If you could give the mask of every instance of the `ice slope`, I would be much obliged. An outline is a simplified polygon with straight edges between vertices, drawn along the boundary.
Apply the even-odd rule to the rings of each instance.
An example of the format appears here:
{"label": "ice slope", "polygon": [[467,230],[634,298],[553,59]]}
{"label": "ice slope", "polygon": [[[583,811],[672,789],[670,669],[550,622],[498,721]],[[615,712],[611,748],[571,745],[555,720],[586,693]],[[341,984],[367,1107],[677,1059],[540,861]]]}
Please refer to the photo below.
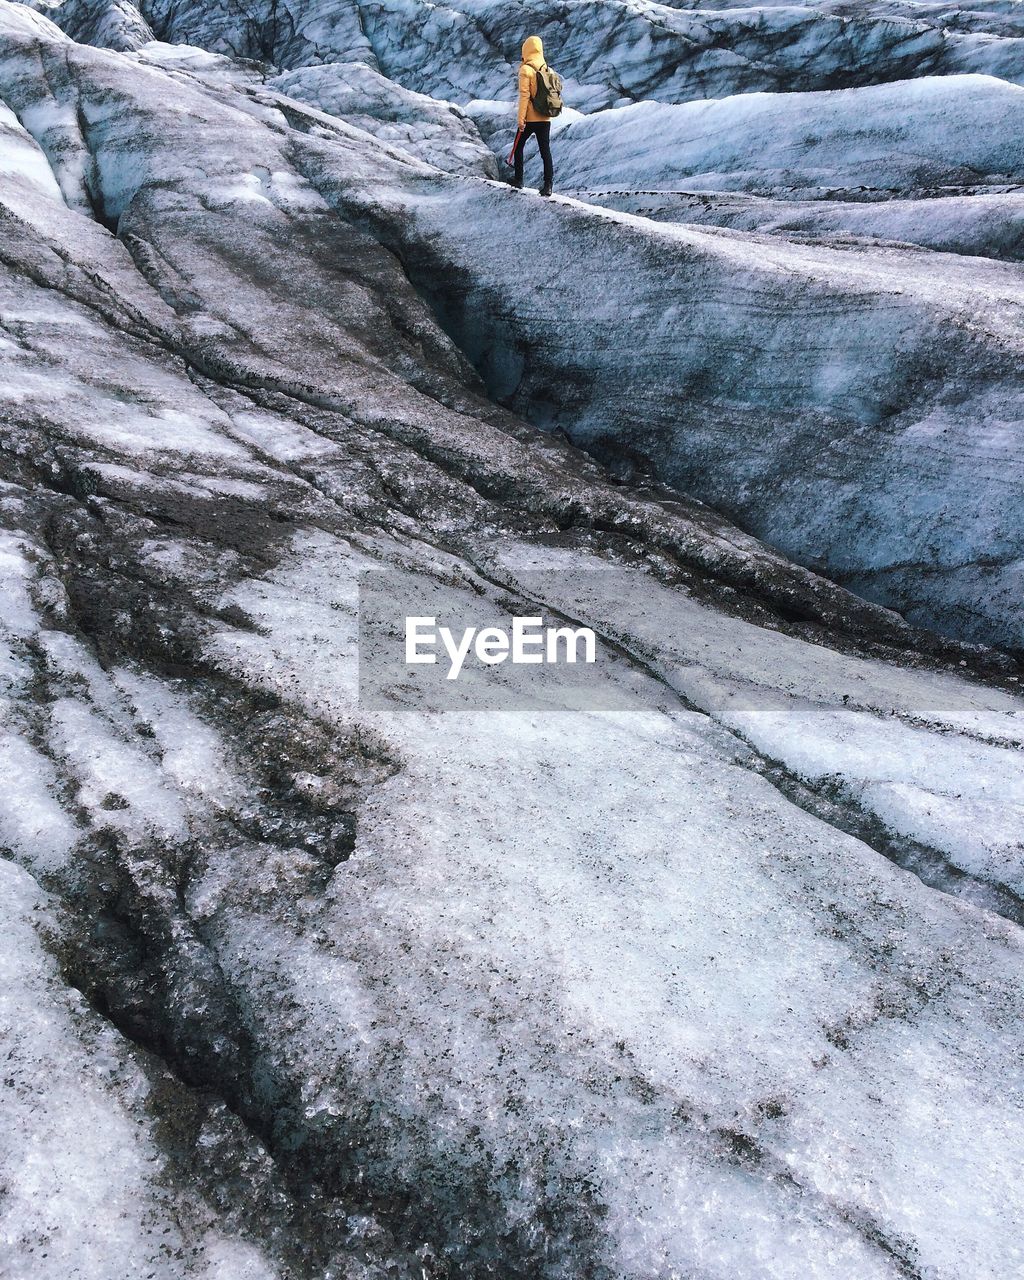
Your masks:
{"label": "ice slope", "polygon": [[[190,1273],[225,1280],[268,1280],[278,1274],[260,1250],[218,1219],[200,1189],[206,1174],[199,1162],[191,1169],[176,1168],[174,1145],[166,1142],[166,1128],[175,1115],[202,1128],[200,1150],[218,1148],[224,1174],[232,1157],[259,1182],[261,1160],[236,1119],[221,1106],[197,1104],[159,1063],[139,1053],[65,981],[50,948],[59,936],[53,905],[28,874],[5,859],[0,862],[4,943],[0,959],[0,1031],[5,1049],[4,1134],[0,1159],[6,1193],[0,1211],[0,1256],[10,1279],[179,1275],[179,1260],[188,1257]],[[31,801],[31,778],[13,775],[13,796]]]}
{"label": "ice slope", "polygon": [[[781,4],[658,4],[625,0],[537,0],[511,7],[493,0],[463,0],[442,6],[414,0],[388,0],[370,5],[359,0],[209,0],[184,6],[175,0],[143,0],[138,10],[158,39],[199,45],[215,52],[267,61],[287,70],[320,63],[361,61],[409,89],[459,103],[506,96],[525,33],[537,32],[567,81],[571,102],[585,111],[645,99],[674,102],[753,91],[814,90],[884,82],[923,74],[977,71],[1019,80],[1024,74],[1024,45],[1014,13],[996,7],[897,5],[884,2]],[[94,14],[111,8],[108,0],[32,0],[77,36],[90,29]],[[134,12],[127,0],[118,0],[117,14]],[[975,19],[957,22],[957,11]]]}
{"label": "ice slope", "polygon": [[[562,429],[629,473],[639,465],[716,505],[793,557],[857,579],[858,588],[953,634],[1020,645],[1021,294],[1015,266],[872,244],[810,245],[708,229],[657,226],[565,200],[549,207],[533,197],[466,187],[452,193],[419,181],[406,218],[393,216],[407,198],[385,187],[383,174],[365,195],[339,190],[332,197],[364,212],[439,306],[446,326],[480,369],[494,395],[547,428]],[[529,288],[522,279],[522,229],[529,227]]]}
{"label": "ice slope", "polygon": [[[483,370],[491,388],[535,419],[559,427],[628,468],[639,462],[729,511],[790,553],[909,613],[914,620],[970,637],[1020,646],[1019,451],[1012,400],[1002,407],[972,403],[958,382],[999,382],[986,365],[974,369],[976,343],[1004,345],[1005,317],[1015,310],[1013,278],[988,269],[849,241],[850,236],[904,242],[961,254],[1018,258],[1020,197],[1005,188],[1019,177],[1019,88],[988,77],[950,75],[831,93],[755,94],[678,106],[648,103],[574,119],[559,135],[559,183],[580,186],[586,197],[625,210],[756,231],[808,233],[837,254],[702,241],[731,300],[728,312],[709,318],[703,278],[673,277],[678,293],[669,309],[644,293],[649,268],[626,279],[604,248],[589,250],[581,273],[575,236],[541,234],[538,274],[562,281],[560,294],[523,289],[520,214],[460,192],[464,220],[450,217],[442,187],[401,220],[402,245],[389,225],[379,232],[417,266],[419,283],[436,295],[440,278],[446,322]],[[304,68],[271,82],[448,168],[480,153],[447,104],[433,104],[352,65]],[[828,342],[819,359],[807,345],[806,311],[751,332],[742,360],[733,351],[732,330],[785,309],[788,288],[832,277],[863,326]],[[624,288],[641,315],[654,306],[658,319],[607,337],[590,353],[594,319]],[[348,105],[329,87],[339,77],[360,76],[370,91]],[[774,192],[771,203],[731,201],[720,187]],[[768,278],[752,305],[731,282],[751,276]],[[391,174],[380,173],[367,201],[388,203]],[[653,233],[650,250],[672,257],[680,243]],[[590,227],[609,252],[625,229]],[[961,397],[959,406],[931,415],[935,395]],[[980,337],[974,309],[993,314],[989,337]],[[698,210],[678,186],[709,188]],[[910,487],[926,492],[907,513],[903,496]],[[885,336],[905,325],[911,330],[892,350]],[[863,200],[896,192],[905,197],[889,204]],[[509,142],[507,126],[493,135],[500,151]],[[822,456],[817,442],[824,432],[833,442]],[[949,195],[915,199],[923,189]],[[876,301],[862,313],[864,291]],[[496,327],[480,319],[497,311]],[[879,324],[880,309],[897,313]],[[778,349],[788,372],[779,377]]]}
{"label": "ice slope", "polygon": [[688,192],[630,188],[613,188],[586,192],[588,202],[657,221],[718,226],[739,230],[814,239],[828,244],[852,237],[916,245],[945,252],[1019,261],[1024,253],[1024,199],[1018,192],[983,192],[969,195],[873,200],[854,199],[792,200],[733,193]]}
{"label": "ice slope", "polygon": [[80,42],[120,51],[133,51],[154,39],[153,32],[138,8],[131,0],[38,0],[31,7],[56,20],[71,37]]}
{"label": "ice slope", "polygon": [[493,155],[483,143],[473,123],[459,108],[423,95],[409,92],[364,64],[354,62],[311,66],[292,71],[267,81],[267,86],[367,131],[387,143],[409,150],[413,155],[447,171],[497,179],[498,166]]}
{"label": "ice slope", "polygon": [[893,193],[927,189],[1019,183],[1024,179],[1024,89],[987,75],[923,78],[838,92],[774,94],[748,93],[722,99],[676,105],[648,102],[577,118],[558,132],[559,176],[566,189],[610,187],[710,189],[790,195],[847,188]]}
{"label": "ice slope", "polygon": [[[1015,259],[1021,254],[1020,132],[1021,88],[986,76],[947,76],[830,93],[774,95],[751,94],[673,107],[651,102],[568,120],[557,134],[560,183],[594,203],[658,220],[714,225],[749,231],[809,234],[824,242],[846,235],[909,243],[953,253]],[[491,120],[475,103],[470,109],[486,131]],[[500,151],[507,129],[496,132],[493,144]]]}
{"label": "ice slope", "polygon": [[[998,1277],[1020,1268],[1022,1162],[1020,856],[1001,826],[1017,803],[1024,703],[992,659],[925,636],[788,561],[690,500],[623,481],[489,402],[376,233],[409,219],[418,245],[436,197],[485,217],[566,217],[621,253],[651,250],[629,223],[450,177],[215,65],[110,54],[73,45],[24,9],[0,3],[0,94],[5,102],[1,256],[4,743],[12,819],[0,832],[12,915],[45,901],[53,927],[5,931],[2,947],[25,995],[6,1024],[18,1069],[16,1121],[1,1137],[17,1218],[3,1243],[5,1268],[23,1276],[259,1278],[514,1276]],[[538,573],[551,572],[542,607],[590,620],[621,645],[602,681],[619,709],[477,709],[470,689],[445,713],[356,702],[356,572],[380,564],[472,597],[535,603]],[[63,1157],[71,1121],[94,1118],[79,1159],[54,1161],[44,1183],[21,1145],[29,1124]],[[690,257],[728,240],[683,239]],[[101,1158],[107,1196],[90,1183]]]}

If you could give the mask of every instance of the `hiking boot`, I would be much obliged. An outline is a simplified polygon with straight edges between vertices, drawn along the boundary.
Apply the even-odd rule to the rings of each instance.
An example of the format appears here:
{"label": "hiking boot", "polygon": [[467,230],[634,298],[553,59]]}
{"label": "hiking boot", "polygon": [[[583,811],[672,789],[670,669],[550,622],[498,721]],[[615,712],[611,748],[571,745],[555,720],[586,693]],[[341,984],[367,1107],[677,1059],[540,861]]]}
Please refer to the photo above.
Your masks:
{"label": "hiking boot", "polygon": [[550,184],[545,184],[539,191],[540,196],[545,197],[550,197],[552,194],[552,188]]}
{"label": "hiking boot", "polygon": [[514,178],[509,180],[510,187],[517,190],[521,190],[523,186],[523,181],[520,179],[516,179]]}

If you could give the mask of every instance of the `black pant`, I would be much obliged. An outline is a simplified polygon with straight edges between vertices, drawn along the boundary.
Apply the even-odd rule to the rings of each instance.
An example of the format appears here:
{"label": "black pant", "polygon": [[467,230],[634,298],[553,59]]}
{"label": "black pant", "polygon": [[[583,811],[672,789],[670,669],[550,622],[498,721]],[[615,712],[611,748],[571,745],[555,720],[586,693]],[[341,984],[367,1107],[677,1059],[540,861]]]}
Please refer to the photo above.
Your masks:
{"label": "black pant", "polygon": [[525,124],[519,136],[513,155],[515,180],[519,184],[523,182],[524,150],[527,139],[531,136],[536,137],[543,164],[545,186],[550,187],[553,181],[553,168],[550,147],[550,120],[540,122],[529,122]]}

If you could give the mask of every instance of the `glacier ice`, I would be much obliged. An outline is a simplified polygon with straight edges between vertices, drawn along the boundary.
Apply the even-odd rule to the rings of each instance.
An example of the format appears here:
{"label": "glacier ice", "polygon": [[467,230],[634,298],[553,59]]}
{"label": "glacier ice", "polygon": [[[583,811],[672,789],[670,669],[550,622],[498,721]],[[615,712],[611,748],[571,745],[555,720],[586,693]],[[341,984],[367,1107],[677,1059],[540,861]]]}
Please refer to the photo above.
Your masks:
{"label": "glacier ice", "polygon": [[[3,1128],[0,1269],[23,1280],[453,1277],[1002,1280],[1024,1262],[1022,996],[1024,704],[1012,652],[1020,647],[1020,289],[1016,232],[1018,14],[1002,4],[577,4],[561,50],[576,112],[556,139],[564,178],[608,164],[607,192],[544,203],[489,178],[521,16],[500,5],[97,3],[0,3],[0,696]],[[402,693],[370,708],[358,698],[358,580],[367,567],[593,626],[617,654],[604,676],[617,708],[483,706],[461,685],[449,711],[425,712]],[[670,155],[628,121],[744,120],[748,144],[674,140]],[[887,167],[883,121],[915,104],[927,155]],[[566,5],[531,10],[543,35],[564,28]],[[907,612],[910,620],[843,588],[819,569]],[[853,189],[889,181],[886,201]]]}

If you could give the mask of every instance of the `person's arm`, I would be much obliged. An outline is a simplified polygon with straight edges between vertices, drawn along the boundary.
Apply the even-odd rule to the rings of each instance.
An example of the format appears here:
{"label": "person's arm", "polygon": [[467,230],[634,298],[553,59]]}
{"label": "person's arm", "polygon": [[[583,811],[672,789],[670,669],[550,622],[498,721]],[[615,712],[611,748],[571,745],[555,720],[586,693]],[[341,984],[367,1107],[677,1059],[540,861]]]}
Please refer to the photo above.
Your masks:
{"label": "person's arm", "polygon": [[518,78],[519,94],[517,127],[522,128],[526,122],[528,105],[533,95],[534,86],[530,68],[525,63],[520,66]]}

